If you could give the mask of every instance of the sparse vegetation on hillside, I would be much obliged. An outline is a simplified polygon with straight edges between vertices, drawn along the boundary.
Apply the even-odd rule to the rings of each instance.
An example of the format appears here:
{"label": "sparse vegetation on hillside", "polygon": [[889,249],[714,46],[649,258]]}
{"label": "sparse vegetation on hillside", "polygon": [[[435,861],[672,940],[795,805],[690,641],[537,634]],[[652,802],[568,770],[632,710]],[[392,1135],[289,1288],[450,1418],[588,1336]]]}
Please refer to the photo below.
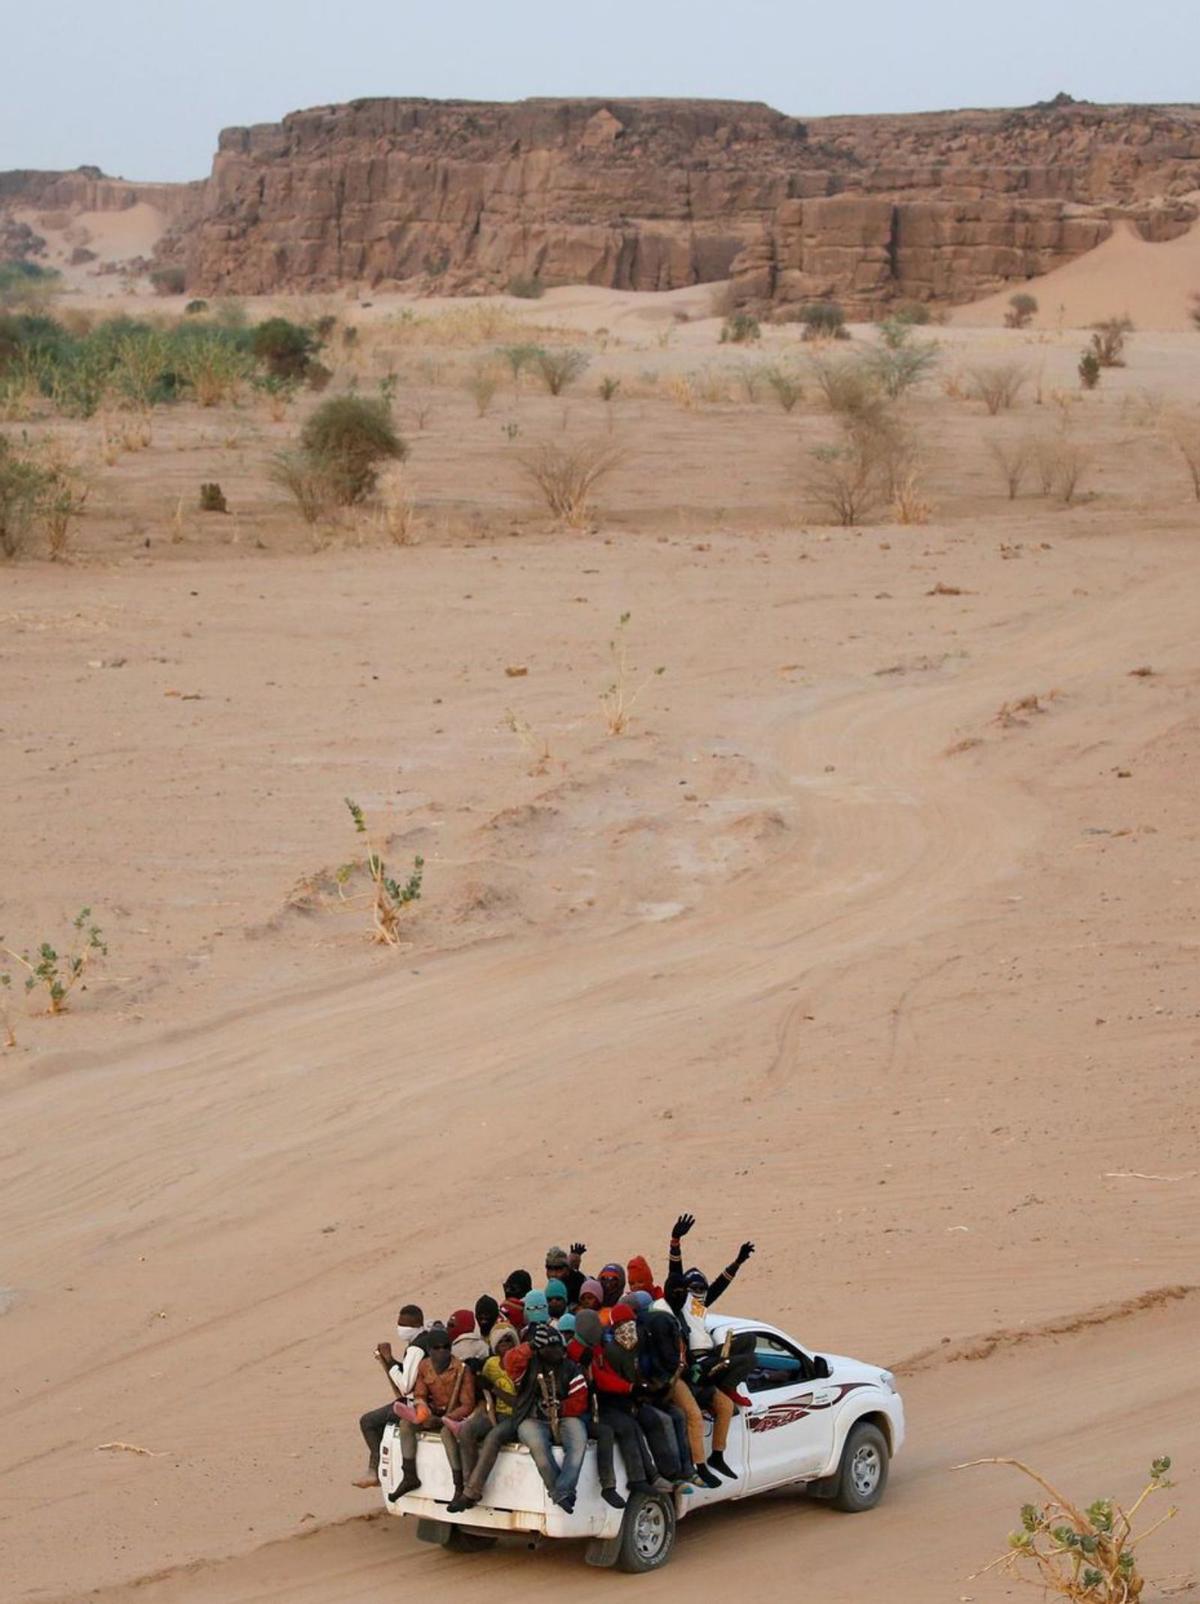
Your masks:
{"label": "sparse vegetation on hillside", "polygon": [[802,339],[808,340],[835,339],[849,339],[849,332],[845,325],[845,315],[841,305],[832,301],[815,301],[802,304],[795,318],[803,325]]}
{"label": "sparse vegetation on hillside", "polygon": [[300,437],[301,452],[314,473],[324,480],[334,503],[347,506],[363,501],[375,487],[379,465],[387,460],[404,461],[408,452],[407,443],[397,434],[389,408],[383,400],[346,395],[331,398],[318,405],[305,424]]}

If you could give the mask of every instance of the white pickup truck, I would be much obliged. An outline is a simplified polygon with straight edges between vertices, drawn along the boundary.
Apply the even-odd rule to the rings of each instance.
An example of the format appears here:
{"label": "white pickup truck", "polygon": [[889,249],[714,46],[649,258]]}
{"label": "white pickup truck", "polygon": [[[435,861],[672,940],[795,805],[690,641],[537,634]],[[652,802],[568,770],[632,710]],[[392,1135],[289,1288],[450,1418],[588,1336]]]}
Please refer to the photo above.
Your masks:
{"label": "white pickup truck", "polygon": [[[641,1573],[661,1568],[672,1556],[678,1520],[710,1505],[798,1483],[847,1512],[863,1512],[878,1503],[886,1485],[890,1461],[904,1440],[903,1404],[889,1371],[848,1358],[813,1354],[773,1326],[743,1319],[709,1316],[718,1343],[727,1331],[754,1333],[756,1364],[743,1388],[753,1401],[735,1417],[724,1457],[738,1475],[715,1489],[697,1488],[687,1494],[651,1493],[631,1496],[623,1512],[601,1500],[593,1443],[589,1443],[572,1514],[552,1504],[527,1448],[514,1444],[502,1449],[486,1486],[484,1502],[461,1514],[449,1514],[445,1506],[454,1495],[450,1469],[437,1435],[426,1436],[418,1443],[419,1490],[392,1503],[387,1497],[402,1475],[395,1427],[385,1429],[379,1469],[386,1510],[418,1519],[417,1537],[457,1550],[476,1550],[491,1546],[502,1532],[557,1539],[587,1539],[586,1562]],[[617,1454],[618,1489],[627,1493]]]}

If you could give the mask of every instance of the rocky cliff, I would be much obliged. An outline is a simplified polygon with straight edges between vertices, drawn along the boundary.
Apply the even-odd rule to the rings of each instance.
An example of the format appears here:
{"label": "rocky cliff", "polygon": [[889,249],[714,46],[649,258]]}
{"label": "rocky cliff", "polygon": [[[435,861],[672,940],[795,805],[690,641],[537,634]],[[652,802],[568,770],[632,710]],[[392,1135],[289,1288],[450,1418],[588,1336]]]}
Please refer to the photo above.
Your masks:
{"label": "rocky cliff", "polygon": [[348,280],[374,284],[417,279],[445,290],[500,289],[513,275],[654,291],[733,276],[737,300],[765,307],[831,293],[856,310],[873,310],[895,298],[963,300],[1048,271],[1100,242],[1116,217],[1132,217],[1150,238],[1169,238],[1194,220],[1200,181],[1200,112],[1195,108],[1096,107],[1063,100],[1023,111],[795,120],[758,104],[679,101],[530,101],[509,105],[377,99],[296,113],[281,123],[223,132],[199,220],[180,238],[191,284],[198,292],[325,288]]}

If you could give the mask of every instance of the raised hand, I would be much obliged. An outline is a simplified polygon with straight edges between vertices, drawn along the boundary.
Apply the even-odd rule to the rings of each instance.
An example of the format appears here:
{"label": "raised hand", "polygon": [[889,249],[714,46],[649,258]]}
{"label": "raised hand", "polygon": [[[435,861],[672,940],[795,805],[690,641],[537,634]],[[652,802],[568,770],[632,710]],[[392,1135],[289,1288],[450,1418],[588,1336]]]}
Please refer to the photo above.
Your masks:
{"label": "raised hand", "polygon": [[570,1244],[569,1253],[576,1261],[581,1260],[586,1253],[587,1249],[586,1244],[579,1242]]}
{"label": "raised hand", "polygon": [[672,1229],[672,1239],[676,1240],[688,1234],[695,1224],[695,1217],[687,1212],[678,1217]]}
{"label": "raised hand", "polygon": [[742,1243],[738,1251],[736,1258],[736,1262],[739,1266],[747,1262],[750,1256],[756,1251],[754,1242],[747,1241]]}

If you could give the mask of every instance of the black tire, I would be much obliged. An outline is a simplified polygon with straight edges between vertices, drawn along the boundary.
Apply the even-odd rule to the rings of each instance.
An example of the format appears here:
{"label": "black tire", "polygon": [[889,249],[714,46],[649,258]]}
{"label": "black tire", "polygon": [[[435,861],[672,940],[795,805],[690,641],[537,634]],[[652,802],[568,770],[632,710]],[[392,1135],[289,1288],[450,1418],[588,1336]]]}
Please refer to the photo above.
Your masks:
{"label": "black tire", "polygon": [[835,1508],[848,1513],[860,1513],[873,1508],[880,1502],[887,1484],[889,1465],[889,1452],[886,1438],[878,1427],[866,1421],[859,1421],[851,1429],[845,1442],[832,1501]]}
{"label": "black tire", "polygon": [[676,1530],[675,1509],[670,1497],[652,1492],[630,1496],[622,1522],[617,1566],[628,1573],[643,1574],[660,1568],[668,1562],[674,1549]]}
{"label": "black tire", "polygon": [[457,1525],[452,1525],[450,1533],[444,1545],[448,1550],[465,1553],[481,1552],[490,1549],[496,1545],[497,1540],[495,1536],[483,1531],[467,1529]]}

